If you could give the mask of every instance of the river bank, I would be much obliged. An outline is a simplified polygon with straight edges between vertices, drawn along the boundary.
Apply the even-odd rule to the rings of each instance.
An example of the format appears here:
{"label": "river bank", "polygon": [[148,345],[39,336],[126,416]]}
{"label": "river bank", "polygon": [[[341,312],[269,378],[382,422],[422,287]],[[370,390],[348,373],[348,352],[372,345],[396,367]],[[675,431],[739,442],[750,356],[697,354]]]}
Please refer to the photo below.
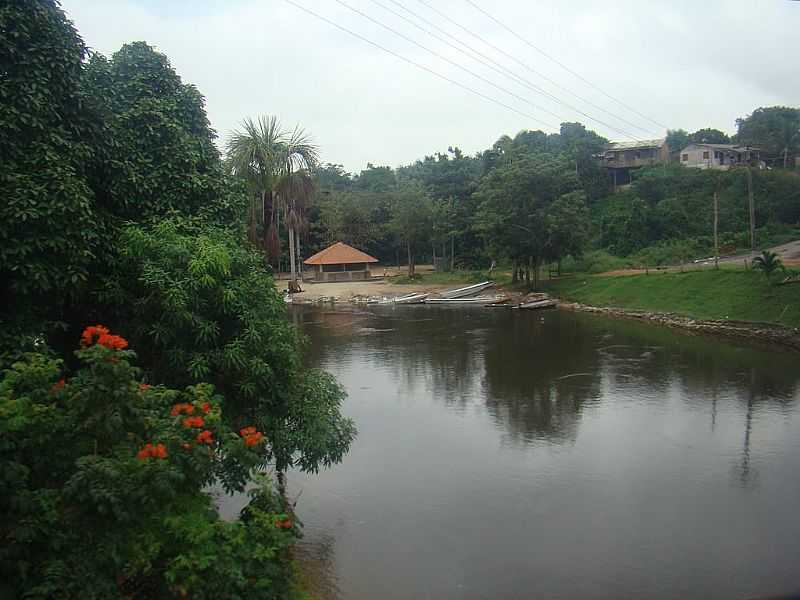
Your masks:
{"label": "river bank", "polygon": [[[764,323],[789,329],[800,327],[800,284],[770,285],[760,272],[720,269],[679,273],[658,273],[618,276],[573,275],[544,283],[544,290],[565,301],[596,307],[608,307],[628,311],[677,315],[692,321],[706,321]],[[781,276],[776,273],[774,280],[779,281]]]}

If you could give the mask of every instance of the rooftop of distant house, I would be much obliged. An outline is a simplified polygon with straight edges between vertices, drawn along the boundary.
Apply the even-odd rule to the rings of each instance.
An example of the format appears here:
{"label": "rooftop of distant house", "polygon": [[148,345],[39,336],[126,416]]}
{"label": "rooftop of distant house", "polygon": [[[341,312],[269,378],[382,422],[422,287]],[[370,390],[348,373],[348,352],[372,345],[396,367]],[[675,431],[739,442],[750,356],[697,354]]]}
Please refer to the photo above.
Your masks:
{"label": "rooftop of distant house", "polygon": [[353,264],[366,263],[377,263],[377,259],[365,253],[342,242],[338,242],[312,256],[304,261],[304,264],[311,265]]}
{"label": "rooftop of distant house", "polygon": [[606,147],[606,151],[619,151],[652,148],[659,148],[666,142],[665,138],[659,138],[657,139],[643,140],[616,142],[612,142]]}

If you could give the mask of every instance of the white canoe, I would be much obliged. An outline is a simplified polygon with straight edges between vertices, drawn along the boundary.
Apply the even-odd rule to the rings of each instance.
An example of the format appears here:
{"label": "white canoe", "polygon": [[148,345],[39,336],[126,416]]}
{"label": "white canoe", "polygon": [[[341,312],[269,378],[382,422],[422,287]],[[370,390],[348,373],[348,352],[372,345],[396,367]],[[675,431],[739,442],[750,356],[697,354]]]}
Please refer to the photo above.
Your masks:
{"label": "white canoe", "polygon": [[486,281],[481,283],[475,284],[468,286],[443,292],[440,295],[442,299],[453,299],[471,296],[480,292],[494,285],[494,283],[490,281]]}
{"label": "white canoe", "polygon": [[402,296],[394,299],[394,304],[416,304],[425,302],[429,294],[416,293],[410,295]]}
{"label": "white canoe", "polygon": [[549,299],[545,299],[526,303],[519,305],[519,309],[540,309],[549,308],[557,306],[558,302],[557,300]]}
{"label": "white canoe", "polygon": [[485,305],[493,303],[497,300],[495,296],[482,296],[478,297],[445,298],[429,298],[425,300],[425,304],[466,304]]}

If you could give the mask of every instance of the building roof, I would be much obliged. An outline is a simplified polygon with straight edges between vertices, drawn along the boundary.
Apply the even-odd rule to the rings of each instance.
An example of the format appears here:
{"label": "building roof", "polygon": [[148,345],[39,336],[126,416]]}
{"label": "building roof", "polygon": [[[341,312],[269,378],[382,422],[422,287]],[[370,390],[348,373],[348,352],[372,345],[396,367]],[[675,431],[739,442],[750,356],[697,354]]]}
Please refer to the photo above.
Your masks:
{"label": "building roof", "polygon": [[700,147],[705,147],[717,150],[727,150],[739,152],[752,151],[760,151],[760,149],[755,147],[736,144],[721,144],[711,143],[695,142],[686,146],[685,150],[693,146]]}
{"label": "building roof", "polygon": [[665,138],[661,138],[657,139],[619,142],[612,142],[607,146],[606,151],[615,151],[630,150],[652,148],[659,148],[666,142]]}
{"label": "building roof", "polygon": [[365,263],[377,263],[377,259],[342,242],[338,242],[325,249],[305,260],[303,264],[312,265],[344,264]]}

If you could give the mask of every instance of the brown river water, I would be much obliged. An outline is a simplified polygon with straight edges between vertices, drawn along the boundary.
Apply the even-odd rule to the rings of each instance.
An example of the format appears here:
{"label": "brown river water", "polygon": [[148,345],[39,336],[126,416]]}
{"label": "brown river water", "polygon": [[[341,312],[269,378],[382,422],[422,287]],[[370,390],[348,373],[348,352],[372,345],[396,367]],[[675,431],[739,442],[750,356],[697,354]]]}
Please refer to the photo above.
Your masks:
{"label": "brown river water", "polygon": [[[334,309],[291,307],[290,316],[310,339],[308,363],[331,371],[349,392],[342,411],[357,423],[360,434],[342,463],[317,475],[290,474],[290,487],[306,531],[297,553],[319,595],[328,600],[459,599],[731,599],[800,592],[800,354],[745,346],[650,325],[585,314],[497,309],[416,306]],[[224,504],[229,512],[241,505],[235,497]]]}

